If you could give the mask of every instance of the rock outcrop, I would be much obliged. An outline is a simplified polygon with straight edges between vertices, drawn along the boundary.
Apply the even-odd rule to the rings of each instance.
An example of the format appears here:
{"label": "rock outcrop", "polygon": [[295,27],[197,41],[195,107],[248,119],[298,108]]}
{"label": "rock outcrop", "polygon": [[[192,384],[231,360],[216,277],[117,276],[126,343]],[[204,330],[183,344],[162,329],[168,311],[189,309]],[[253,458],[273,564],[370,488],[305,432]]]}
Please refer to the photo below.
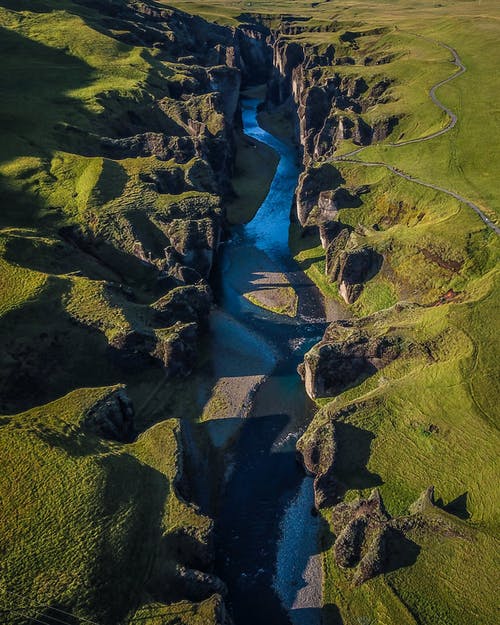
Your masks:
{"label": "rock outcrop", "polygon": [[438,533],[445,537],[466,539],[468,535],[458,520],[435,506],[433,502],[433,489],[431,485],[411,508],[409,514],[391,518],[385,509],[378,489],[374,489],[368,499],[358,498],[351,502],[341,502],[332,509],[332,524],[336,537],[333,548],[333,553],[337,565],[343,568],[354,568],[352,583],[357,586],[382,573],[413,564],[418,556],[420,548],[411,538],[413,531]]}
{"label": "rock outcrop", "polygon": [[204,284],[197,285],[180,286],[170,291],[164,296],[152,304],[154,322],[163,326],[170,326],[177,321],[186,322],[195,322],[199,324],[206,323],[212,300],[211,292],[208,286]]}
{"label": "rock outcrop", "polygon": [[307,167],[299,177],[296,195],[296,214],[299,224],[303,227],[322,224],[335,221],[339,207],[339,197],[336,188],[340,178],[338,170],[330,165]]}
{"label": "rock outcrop", "polygon": [[345,229],[340,231],[338,237],[334,238],[328,246],[326,254],[326,273],[332,282],[336,281],[339,286],[339,293],[348,304],[353,303],[360,295],[363,288],[363,284],[379,272],[384,257],[371,247],[364,245],[358,246],[351,238],[348,231]]}
{"label": "rock outcrop", "polygon": [[312,437],[307,440],[300,438],[297,447],[299,454],[299,458],[308,474],[314,476],[314,483],[315,505],[316,509],[330,506],[337,502],[339,495],[337,478],[335,474],[337,449],[336,428],[335,421],[329,420],[314,431]]}
{"label": "rock outcrop", "polygon": [[134,423],[134,412],[133,405],[127,394],[124,385],[114,389],[85,412],[81,420],[81,424],[83,428],[105,438],[123,442],[130,442],[133,438],[135,434]]}
{"label": "rock outcrop", "polygon": [[336,536],[333,551],[336,563],[343,568],[350,568],[357,567],[353,580],[354,585],[359,585],[371,578],[383,572],[386,561],[387,544],[391,531],[390,518],[383,506],[379,491],[375,488],[368,499],[357,499],[350,503],[343,502],[334,507],[332,514],[332,523]]}
{"label": "rock outcrop", "polygon": [[340,321],[331,324],[327,329],[322,340],[305,354],[303,364],[299,365],[299,372],[304,380],[306,391],[311,398],[324,397],[334,397],[355,384],[359,383],[385,366],[400,355],[402,348],[402,338],[391,334],[375,336],[353,323],[345,321]]}
{"label": "rock outcrop", "polygon": [[[268,106],[284,106],[295,110],[297,118],[297,139],[304,151],[304,162],[306,166],[313,161],[332,157],[342,140],[350,140],[356,145],[362,146],[387,138],[400,119],[394,115],[380,118],[371,126],[362,116],[369,107],[390,101],[389,91],[392,83],[390,79],[382,78],[369,85],[362,77],[323,70],[323,68],[356,63],[355,58],[338,55],[333,44],[320,52],[314,45],[301,44],[286,37],[286,27],[282,26],[279,32],[273,31],[271,37],[273,52],[274,73],[269,85]],[[358,56],[355,46],[352,51]]]}

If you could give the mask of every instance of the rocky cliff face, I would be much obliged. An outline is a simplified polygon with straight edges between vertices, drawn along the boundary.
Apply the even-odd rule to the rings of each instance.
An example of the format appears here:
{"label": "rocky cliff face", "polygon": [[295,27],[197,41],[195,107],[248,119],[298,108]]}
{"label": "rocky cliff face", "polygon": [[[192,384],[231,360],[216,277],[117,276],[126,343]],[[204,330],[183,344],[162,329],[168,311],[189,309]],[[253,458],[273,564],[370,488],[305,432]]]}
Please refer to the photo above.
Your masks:
{"label": "rocky cliff face", "polygon": [[398,118],[393,115],[388,115],[371,124],[365,120],[363,115],[369,107],[389,101],[390,79],[381,78],[368,85],[363,77],[335,72],[335,66],[353,64],[362,60],[340,55],[332,44],[320,51],[316,45],[298,43],[287,36],[285,27],[278,31],[273,31],[271,36],[274,72],[269,87],[268,106],[279,106],[288,105],[296,110],[298,122],[297,137],[304,151],[304,162],[306,166],[312,162],[334,156],[341,140],[350,140],[356,145],[363,146],[386,138],[398,123]]}
{"label": "rocky cliff face", "polygon": [[[112,0],[95,0],[91,5],[98,10],[108,29],[107,34],[130,46],[145,46],[155,52],[158,64],[165,63],[166,69],[157,71],[134,102],[123,103],[105,95],[99,99],[102,104],[101,121],[89,129],[72,125],[59,128],[57,137],[68,151],[76,148],[90,158],[103,158],[105,163],[119,163],[134,159],[140,164],[135,179],[129,179],[121,197],[116,197],[105,212],[97,202],[81,223],[59,229],[68,244],[106,264],[128,283],[127,269],[123,263],[138,259],[158,301],[132,318],[130,324],[114,332],[108,351],[115,365],[128,368],[145,366],[151,358],[162,365],[169,375],[189,373],[196,356],[199,326],[205,323],[210,307],[210,295],[207,286],[224,223],[223,199],[231,190],[229,182],[234,162],[234,131],[240,124],[239,96],[241,85],[265,82],[271,69],[271,48],[267,45],[268,28],[254,24],[243,25],[239,28],[229,28],[210,23],[199,17],[168,8],[161,8],[146,2],[116,2]],[[113,180],[102,171],[98,184],[111,185]],[[127,297],[136,301],[133,287]]]}
{"label": "rocky cliff face", "polygon": [[[341,33],[339,45],[320,45],[293,40],[297,25],[291,26],[284,20],[280,29],[271,31],[270,41],[273,51],[273,72],[269,84],[267,108],[285,110],[295,119],[296,139],[303,152],[304,171],[300,178],[296,194],[295,215],[301,227],[319,230],[325,251],[345,226],[339,223],[338,209],[359,206],[366,188],[347,189],[337,169],[326,162],[334,157],[342,143],[347,141],[354,146],[364,146],[384,140],[393,132],[399,121],[399,116],[389,112],[385,114],[383,105],[392,101],[392,80],[380,73],[365,77],[348,68],[352,65],[384,65],[392,60],[391,56],[367,55],[357,42],[368,33]],[[359,297],[363,283],[373,277],[380,268],[383,259],[376,251],[342,237],[327,251],[327,276],[338,283],[340,293],[347,303],[352,303]],[[371,113],[375,106],[381,112],[375,117]],[[380,28],[369,35],[382,35]]]}
{"label": "rocky cliff face", "polygon": [[332,282],[337,281],[339,288],[339,293],[348,304],[353,303],[359,296],[363,288],[363,284],[379,272],[383,262],[383,257],[375,249],[366,245],[347,229],[343,229],[330,239],[332,240],[327,244],[326,253],[326,274]]}
{"label": "rocky cliff face", "polygon": [[83,428],[105,438],[123,442],[129,442],[133,439],[135,434],[134,421],[134,412],[133,405],[126,392],[125,387],[118,387],[110,392],[88,409],[82,417],[81,422]]}
{"label": "rocky cliff face", "polygon": [[334,397],[353,385],[357,384],[385,366],[400,355],[402,348],[402,339],[394,334],[375,336],[369,331],[358,324],[345,321],[340,321],[331,324],[327,329],[322,340],[306,353],[303,364],[299,366],[299,371],[303,378],[308,395],[313,398],[322,397]]}

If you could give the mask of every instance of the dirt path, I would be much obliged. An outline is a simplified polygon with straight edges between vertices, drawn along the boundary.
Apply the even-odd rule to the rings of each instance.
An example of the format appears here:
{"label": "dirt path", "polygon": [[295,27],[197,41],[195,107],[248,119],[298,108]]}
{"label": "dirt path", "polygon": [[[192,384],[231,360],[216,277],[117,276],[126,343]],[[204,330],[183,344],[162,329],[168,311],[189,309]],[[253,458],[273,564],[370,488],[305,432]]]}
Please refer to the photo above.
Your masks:
{"label": "dirt path", "polygon": [[[351,158],[371,146],[363,146],[344,155],[333,158],[330,162],[336,162],[340,161],[354,163],[369,167],[384,167],[398,176],[416,184],[447,194],[470,207],[492,231],[500,236],[500,229],[482,210],[479,206],[456,192],[419,179],[408,174],[395,167],[383,162],[367,162]],[[451,52],[453,57],[452,62],[459,70],[435,84],[429,91],[429,95],[434,104],[447,114],[449,118],[449,122],[445,128],[422,137],[395,143],[385,144],[395,148],[411,144],[419,143],[436,138],[449,132],[457,124],[458,116],[441,102],[435,93],[437,89],[464,74],[467,69],[456,50],[450,46],[439,41],[428,38],[414,33],[414,36],[424,39],[440,46]]]}
{"label": "dirt path", "polygon": [[447,133],[456,125],[458,118],[456,114],[450,109],[445,106],[438,98],[435,91],[440,87],[454,80],[466,72],[466,68],[455,49],[448,45],[438,41],[430,39],[421,35],[414,34],[414,36],[434,43],[450,51],[453,57],[452,62],[458,69],[458,70],[445,79],[438,82],[429,90],[429,95],[434,104],[448,115],[449,119],[449,123],[445,128],[420,138],[389,144],[392,147],[400,147],[406,145],[423,142],[437,137]]}

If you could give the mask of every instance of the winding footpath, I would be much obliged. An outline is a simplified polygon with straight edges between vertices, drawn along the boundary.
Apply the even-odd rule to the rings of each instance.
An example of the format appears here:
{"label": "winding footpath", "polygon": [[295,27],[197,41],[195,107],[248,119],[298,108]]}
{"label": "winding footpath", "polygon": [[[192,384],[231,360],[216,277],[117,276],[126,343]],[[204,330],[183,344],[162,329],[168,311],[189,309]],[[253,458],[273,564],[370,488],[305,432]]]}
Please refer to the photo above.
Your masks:
{"label": "winding footpath", "polygon": [[[500,236],[500,229],[482,210],[477,204],[453,191],[431,183],[423,181],[406,173],[395,167],[383,162],[368,162],[351,158],[371,146],[363,146],[344,155],[332,158],[329,162],[346,162],[358,164],[369,167],[383,167],[401,178],[420,185],[446,194],[469,206],[491,230]],[[441,102],[436,95],[437,89],[464,74],[467,70],[457,51],[445,43],[416,34],[414,36],[427,40],[444,48],[452,53],[452,63],[459,69],[448,77],[435,84],[429,91],[429,95],[434,104],[444,111],[449,118],[449,123],[442,129],[419,138],[393,143],[385,144],[391,147],[397,148],[402,146],[424,142],[438,137],[447,133],[454,128],[458,120],[458,116]]]}

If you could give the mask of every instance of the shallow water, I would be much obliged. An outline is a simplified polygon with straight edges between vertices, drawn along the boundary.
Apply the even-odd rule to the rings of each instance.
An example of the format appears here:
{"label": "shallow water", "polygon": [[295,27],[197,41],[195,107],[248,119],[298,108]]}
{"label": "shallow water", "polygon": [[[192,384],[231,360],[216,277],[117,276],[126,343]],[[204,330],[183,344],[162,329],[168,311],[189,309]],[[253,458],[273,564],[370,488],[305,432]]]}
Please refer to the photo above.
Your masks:
{"label": "shallow water", "polygon": [[[257,123],[257,100],[243,100],[243,120],[245,133],[271,146],[281,157],[268,195],[251,222],[234,228],[231,239],[222,246],[218,271],[218,310],[212,321],[215,359],[214,366],[219,368],[224,391],[229,396],[227,414],[218,414],[234,426],[224,430],[238,436],[227,453],[227,479],[217,514],[216,527],[216,572],[229,586],[228,600],[236,625],[319,625],[321,593],[317,537],[317,521],[311,514],[313,498],[312,483],[296,460],[295,443],[311,418],[313,407],[306,395],[296,369],[306,351],[321,338],[326,326],[323,300],[317,289],[299,269],[291,257],[288,244],[290,210],[299,173],[296,151],[263,130]],[[242,294],[255,288],[254,280],[263,273],[285,275],[296,290],[299,300],[297,317],[291,318],[266,311],[247,301]],[[220,437],[214,443],[221,445]]]}

